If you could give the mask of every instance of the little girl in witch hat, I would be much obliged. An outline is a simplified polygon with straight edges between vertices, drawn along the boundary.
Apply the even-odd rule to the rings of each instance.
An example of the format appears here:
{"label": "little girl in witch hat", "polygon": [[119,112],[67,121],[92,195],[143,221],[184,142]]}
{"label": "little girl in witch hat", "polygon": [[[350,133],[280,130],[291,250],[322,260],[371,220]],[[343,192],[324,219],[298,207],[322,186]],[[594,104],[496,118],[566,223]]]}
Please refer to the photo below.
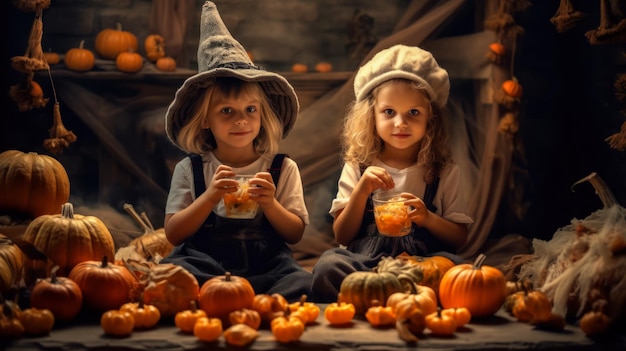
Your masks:
{"label": "little girl in witch hat", "polygon": [[[288,246],[299,241],[309,220],[304,200],[301,177],[296,163],[283,154],[277,154],[279,142],[287,135],[296,121],[299,105],[294,89],[284,77],[254,66],[242,45],[234,39],[224,24],[214,3],[207,1],[202,8],[198,62],[199,72],[186,80],[178,90],[166,114],[166,133],[172,143],[189,154],[177,164],[173,173],[166,206],[164,228],[168,240],[176,246],[172,253],[160,262],[182,265],[197,278],[200,285],[212,277],[229,273],[247,278],[257,293],[279,293],[292,302],[310,292],[311,274],[296,263]],[[223,199],[225,195],[237,191],[238,184],[234,176],[252,173],[246,195],[258,203],[258,210],[253,219],[237,219],[227,218]]]}

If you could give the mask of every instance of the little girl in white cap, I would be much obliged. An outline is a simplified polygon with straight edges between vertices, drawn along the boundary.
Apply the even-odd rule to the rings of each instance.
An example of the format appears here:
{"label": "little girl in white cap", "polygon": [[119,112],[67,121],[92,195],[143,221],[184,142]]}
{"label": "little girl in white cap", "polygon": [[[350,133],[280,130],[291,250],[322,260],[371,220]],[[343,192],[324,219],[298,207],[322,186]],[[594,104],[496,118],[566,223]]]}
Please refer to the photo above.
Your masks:
{"label": "little girl in white cap", "polygon": [[[187,79],[179,89],[166,114],[166,132],[172,142],[190,155],[177,164],[173,173],[166,205],[164,229],[168,240],[176,246],[171,254],[159,262],[180,265],[193,274],[201,285],[209,279],[226,273],[247,278],[257,294],[280,294],[290,301],[298,300],[302,294],[310,294],[311,274],[296,263],[287,244],[298,243],[309,220],[304,200],[301,177],[296,163],[283,154],[277,154],[278,144],[294,125],[299,109],[298,101],[293,88],[284,77],[261,69],[253,65],[245,49],[231,35],[223,23],[214,3],[207,1],[202,8],[200,41],[198,51],[199,73]],[[238,183],[233,177],[243,174],[253,174],[247,196],[256,201],[259,208],[253,219],[228,219],[223,196],[237,191]]]}
{"label": "little girl in white cap", "polygon": [[[342,247],[327,250],[319,259],[313,270],[313,290],[315,302],[337,302],[340,285],[347,275],[356,271],[371,271],[384,256],[394,257],[404,252],[417,256],[443,255],[460,264],[463,260],[454,253],[466,242],[469,224],[474,221],[467,215],[467,207],[462,196],[459,168],[453,163],[447,143],[447,131],[443,113],[448,98],[450,85],[447,71],[440,67],[431,53],[416,47],[397,45],[380,52],[360,68],[355,77],[354,88],[356,99],[349,110],[344,125],[342,140],[344,148],[343,158],[345,163],[338,184],[338,192],[329,212],[334,217],[333,228],[335,239]],[[409,208],[408,216],[412,222],[410,232],[403,236],[388,236],[380,234],[373,218],[372,193],[392,190],[400,192]]]}

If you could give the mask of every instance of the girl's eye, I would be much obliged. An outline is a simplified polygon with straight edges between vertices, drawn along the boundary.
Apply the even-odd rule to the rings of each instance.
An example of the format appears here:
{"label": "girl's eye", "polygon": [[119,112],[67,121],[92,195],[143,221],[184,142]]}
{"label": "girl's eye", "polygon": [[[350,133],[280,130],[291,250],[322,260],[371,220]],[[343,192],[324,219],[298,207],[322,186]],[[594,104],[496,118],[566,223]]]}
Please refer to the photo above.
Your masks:
{"label": "girl's eye", "polygon": [[230,114],[232,113],[232,109],[230,107],[226,107],[222,109],[221,112],[225,114]]}
{"label": "girl's eye", "polygon": [[383,114],[387,115],[388,116],[393,116],[395,114],[394,110],[390,109],[385,109],[384,111],[383,109]]}
{"label": "girl's eye", "polygon": [[420,115],[420,111],[417,109],[412,109],[408,111],[409,115],[414,116],[416,116]]}
{"label": "girl's eye", "polygon": [[257,110],[256,106],[250,106],[248,107],[247,108],[247,112],[252,113],[256,112]]}

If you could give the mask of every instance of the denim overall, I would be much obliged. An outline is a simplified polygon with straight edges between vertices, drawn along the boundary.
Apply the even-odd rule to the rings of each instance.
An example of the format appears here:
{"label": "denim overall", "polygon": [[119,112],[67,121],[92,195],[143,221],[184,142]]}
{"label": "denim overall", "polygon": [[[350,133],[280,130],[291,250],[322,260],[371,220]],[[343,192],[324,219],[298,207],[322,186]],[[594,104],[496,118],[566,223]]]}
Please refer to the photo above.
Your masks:
{"label": "denim overall", "polygon": [[[214,276],[224,275],[227,271],[234,275],[244,277],[249,280],[256,293],[279,293],[290,301],[297,301],[302,294],[310,294],[311,273],[299,266],[293,257],[290,249],[282,238],[278,236],[262,213],[258,213],[254,219],[232,219],[223,217],[211,212],[202,227],[184,242],[176,247],[170,255],[162,260],[163,263],[173,263],[184,267],[197,278],[200,285]],[[194,181],[196,197],[200,196],[206,189],[200,155],[190,155],[194,174]],[[277,184],[285,154],[276,154],[269,171],[272,175],[275,184]]]}

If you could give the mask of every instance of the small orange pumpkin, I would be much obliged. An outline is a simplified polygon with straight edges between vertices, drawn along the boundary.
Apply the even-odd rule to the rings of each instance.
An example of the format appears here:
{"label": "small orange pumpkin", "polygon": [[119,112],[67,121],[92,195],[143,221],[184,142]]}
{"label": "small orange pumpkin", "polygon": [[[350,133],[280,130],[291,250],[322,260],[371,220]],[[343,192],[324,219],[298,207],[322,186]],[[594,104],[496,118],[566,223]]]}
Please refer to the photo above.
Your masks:
{"label": "small orange pumpkin", "polygon": [[511,97],[516,98],[521,98],[523,94],[523,91],[522,87],[515,78],[513,79],[504,81],[501,86],[505,94]]}
{"label": "small orange pumpkin", "polygon": [[324,62],[320,62],[315,65],[315,70],[320,73],[327,73],[332,71],[333,69],[333,67],[331,63],[323,61]]}
{"label": "small orange pumpkin", "polygon": [[394,325],[396,321],[395,311],[390,307],[381,306],[379,301],[374,301],[372,305],[365,314],[366,319],[372,326],[377,327],[383,327],[387,326]]}
{"label": "small orange pumpkin", "polygon": [[280,343],[289,343],[298,341],[301,337],[304,332],[305,324],[298,318],[290,316],[283,316],[273,319],[270,326],[272,334],[276,340]]}
{"label": "small orange pumpkin", "polygon": [[117,69],[123,72],[130,73],[135,73],[140,71],[143,67],[143,59],[139,53],[133,52],[122,52],[118,54],[115,60]]}
{"label": "small orange pumpkin", "polygon": [[22,276],[23,254],[20,248],[11,240],[6,236],[0,233],[0,294],[3,294],[7,292],[20,281]]}
{"label": "small orange pumpkin", "polygon": [[187,333],[193,333],[196,322],[199,318],[206,317],[206,313],[202,310],[197,308],[196,301],[190,301],[190,309],[181,311],[176,313],[174,318],[175,324],[182,332]]}
{"label": "small orange pumpkin", "polygon": [[336,303],[331,303],[325,308],[324,312],[324,316],[327,322],[331,325],[344,325],[350,323],[356,315],[356,310],[354,304],[350,303],[342,302],[334,302]]}
{"label": "small orange pumpkin", "polygon": [[151,34],[146,37],[144,41],[144,47],[146,56],[151,62],[155,62],[159,59],[165,57],[165,42],[164,38],[160,35],[156,34]]}
{"label": "small orange pumpkin", "polygon": [[65,55],[64,61],[65,65],[69,70],[81,72],[89,71],[94,68],[95,62],[95,56],[91,50],[84,48],[84,40],[81,40],[78,48],[72,48],[67,51]]}
{"label": "small orange pumpkin", "polygon": [[195,321],[193,328],[193,334],[200,340],[206,342],[211,342],[215,341],[222,335],[223,331],[223,326],[221,320],[217,318],[200,317]]}
{"label": "small orange pumpkin", "polygon": [[199,307],[205,311],[208,317],[221,318],[224,322],[228,321],[228,316],[230,312],[245,308],[251,309],[255,295],[254,289],[246,278],[238,276],[233,276],[230,272],[226,272],[223,276],[216,276],[204,282],[199,292]]}
{"label": "small orange pumpkin", "polygon": [[307,65],[300,63],[296,63],[292,65],[291,70],[292,72],[297,73],[304,73],[308,72],[308,68]]}
{"label": "small orange pumpkin", "polygon": [[166,56],[168,57],[163,57],[156,60],[156,68],[160,70],[160,71],[171,72],[176,70],[177,66],[176,62],[172,57]]}
{"label": "small orange pumpkin", "polygon": [[98,33],[95,39],[95,51],[103,59],[115,60],[120,53],[132,51],[136,52],[138,48],[138,44],[137,37],[133,34],[122,29],[122,25],[118,22],[115,29],[108,28],[103,30]]}
{"label": "small orange pumpkin", "polygon": [[271,322],[276,317],[283,316],[289,304],[287,300],[280,294],[276,293],[272,294],[258,294],[254,296],[253,302],[251,308],[259,313],[263,321],[267,322]]}
{"label": "small orange pumpkin", "polygon": [[501,56],[505,54],[506,53],[506,49],[503,44],[496,42],[492,42],[494,43],[489,44],[489,50],[493,53],[498,56]]}
{"label": "small orange pumpkin", "polygon": [[129,312],[133,315],[135,322],[134,329],[145,329],[154,327],[159,321],[161,317],[160,312],[155,306],[151,305],[145,305],[141,299],[139,302],[129,302],[124,304],[120,307],[120,311],[125,311]]}
{"label": "small orange pumpkin", "polygon": [[239,324],[246,324],[251,327],[257,330],[259,329],[262,321],[260,314],[256,311],[252,309],[247,309],[245,308],[240,310],[234,311],[229,314],[229,319],[230,325]]}
{"label": "small orange pumpkin", "polygon": [[103,313],[100,320],[101,327],[105,333],[105,334],[118,337],[123,337],[131,335],[134,328],[135,321],[133,316],[130,312],[117,310],[110,310]]}
{"label": "small orange pumpkin", "polygon": [[22,324],[27,335],[39,336],[49,334],[54,325],[54,314],[48,309],[40,309],[32,307],[23,310],[19,313],[18,318]]}
{"label": "small orange pumpkin", "polygon": [[260,334],[257,330],[245,324],[235,324],[227,329],[223,332],[223,336],[227,345],[242,347],[248,346],[258,338]]}
{"label": "small orange pumpkin", "polygon": [[60,57],[58,53],[49,51],[48,52],[44,52],[43,55],[46,61],[49,65],[52,65],[60,63]]}
{"label": "small orange pumpkin", "polygon": [[439,336],[449,336],[453,335],[456,330],[457,326],[456,321],[452,315],[446,314],[442,314],[441,309],[442,308],[438,308],[437,311],[426,316],[425,319],[426,327],[431,330],[431,334]]}

